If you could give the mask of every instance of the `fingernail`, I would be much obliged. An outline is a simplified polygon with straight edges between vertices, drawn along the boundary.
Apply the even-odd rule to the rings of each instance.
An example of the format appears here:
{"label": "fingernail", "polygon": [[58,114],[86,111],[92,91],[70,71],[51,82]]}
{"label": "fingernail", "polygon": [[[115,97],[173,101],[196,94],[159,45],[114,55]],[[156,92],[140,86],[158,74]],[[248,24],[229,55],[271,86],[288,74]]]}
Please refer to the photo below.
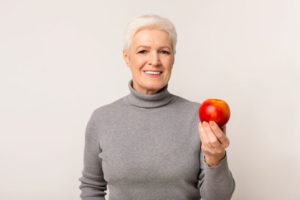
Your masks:
{"label": "fingernail", "polygon": [[205,120],[203,123],[204,128],[205,127],[209,126],[208,125],[208,124]]}
{"label": "fingernail", "polygon": [[214,121],[211,121],[209,122],[210,126],[214,126],[214,124],[215,126]]}

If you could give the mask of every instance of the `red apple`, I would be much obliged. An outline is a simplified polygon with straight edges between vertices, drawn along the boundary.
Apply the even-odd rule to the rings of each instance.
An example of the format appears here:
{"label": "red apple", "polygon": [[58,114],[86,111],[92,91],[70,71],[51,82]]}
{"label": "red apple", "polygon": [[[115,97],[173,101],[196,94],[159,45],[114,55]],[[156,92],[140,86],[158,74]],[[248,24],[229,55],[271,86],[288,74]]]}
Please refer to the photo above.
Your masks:
{"label": "red apple", "polygon": [[228,105],[224,100],[218,99],[208,99],[204,101],[199,108],[199,117],[201,122],[205,121],[207,122],[211,121],[215,121],[218,125],[218,126],[222,128],[228,121],[230,117],[230,109]]}

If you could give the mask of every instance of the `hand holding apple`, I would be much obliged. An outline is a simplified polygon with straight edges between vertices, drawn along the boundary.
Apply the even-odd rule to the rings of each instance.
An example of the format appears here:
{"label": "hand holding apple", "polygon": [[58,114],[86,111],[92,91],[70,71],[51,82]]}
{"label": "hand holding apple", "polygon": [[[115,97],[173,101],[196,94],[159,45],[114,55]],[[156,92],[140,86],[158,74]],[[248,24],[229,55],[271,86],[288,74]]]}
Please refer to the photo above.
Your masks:
{"label": "hand holding apple", "polygon": [[204,121],[205,122],[199,123],[199,132],[201,143],[201,149],[204,154],[205,159],[206,163],[210,166],[214,166],[218,165],[225,156],[226,152],[226,149],[229,145],[229,140],[224,131],[225,131],[225,126],[223,130],[213,121],[208,122]]}
{"label": "hand holding apple", "polygon": [[225,101],[217,99],[208,99],[202,103],[199,109],[199,116],[201,123],[199,123],[199,133],[201,141],[201,148],[205,158],[206,163],[210,166],[214,166],[218,165],[225,156],[226,152],[226,149],[229,145],[229,140],[225,133],[226,128],[225,125],[228,121],[230,116],[230,110],[228,105]]}

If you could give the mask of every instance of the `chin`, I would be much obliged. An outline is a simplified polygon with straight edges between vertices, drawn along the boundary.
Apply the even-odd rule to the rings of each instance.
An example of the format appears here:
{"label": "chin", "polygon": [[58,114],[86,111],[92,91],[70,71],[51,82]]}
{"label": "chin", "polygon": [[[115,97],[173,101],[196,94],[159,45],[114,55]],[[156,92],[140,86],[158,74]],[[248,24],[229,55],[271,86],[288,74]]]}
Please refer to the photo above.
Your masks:
{"label": "chin", "polygon": [[152,91],[158,91],[165,87],[167,84],[163,83],[164,82],[158,83],[157,82],[155,83],[147,84],[147,86],[145,86],[146,89]]}
{"label": "chin", "polygon": [[169,83],[165,80],[160,79],[148,79],[142,78],[144,79],[139,78],[138,80],[137,78],[135,82],[137,87],[144,91],[151,93],[156,93],[166,86]]}

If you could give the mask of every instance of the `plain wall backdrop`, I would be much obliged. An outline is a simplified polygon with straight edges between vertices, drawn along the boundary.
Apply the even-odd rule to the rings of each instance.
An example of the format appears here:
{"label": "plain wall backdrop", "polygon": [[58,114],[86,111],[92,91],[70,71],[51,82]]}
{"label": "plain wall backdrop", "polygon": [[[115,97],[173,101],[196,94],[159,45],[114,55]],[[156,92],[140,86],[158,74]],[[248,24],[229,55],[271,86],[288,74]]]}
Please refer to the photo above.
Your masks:
{"label": "plain wall backdrop", "polygon": [[233,112],[227,130],[231,143],[228,153],[229,164],[237,183],[233,200],[298,200],[300,195],[300,152],[299,148],[300,134],[300,79],[300,0],[187,0],[183,1],[139,0],[111,0],[107,1],[95,0],[53,0],[49,1],[35,0],[0,0],[0,178],[0,200],[79,200],[79,180],[83,164],[84,129],[92,111],[98,107],[109,103],[129,93],[127,84],[131,77],[129,70],[122,59],[123,33],[128,22],[134,17],[144,14],[159,14],[172,20],[176,26],[178,34],[178,44],[175,64],[169,87],[170,92],[194,101],[200,102],[207,98],[222,98],[228,101]]}

